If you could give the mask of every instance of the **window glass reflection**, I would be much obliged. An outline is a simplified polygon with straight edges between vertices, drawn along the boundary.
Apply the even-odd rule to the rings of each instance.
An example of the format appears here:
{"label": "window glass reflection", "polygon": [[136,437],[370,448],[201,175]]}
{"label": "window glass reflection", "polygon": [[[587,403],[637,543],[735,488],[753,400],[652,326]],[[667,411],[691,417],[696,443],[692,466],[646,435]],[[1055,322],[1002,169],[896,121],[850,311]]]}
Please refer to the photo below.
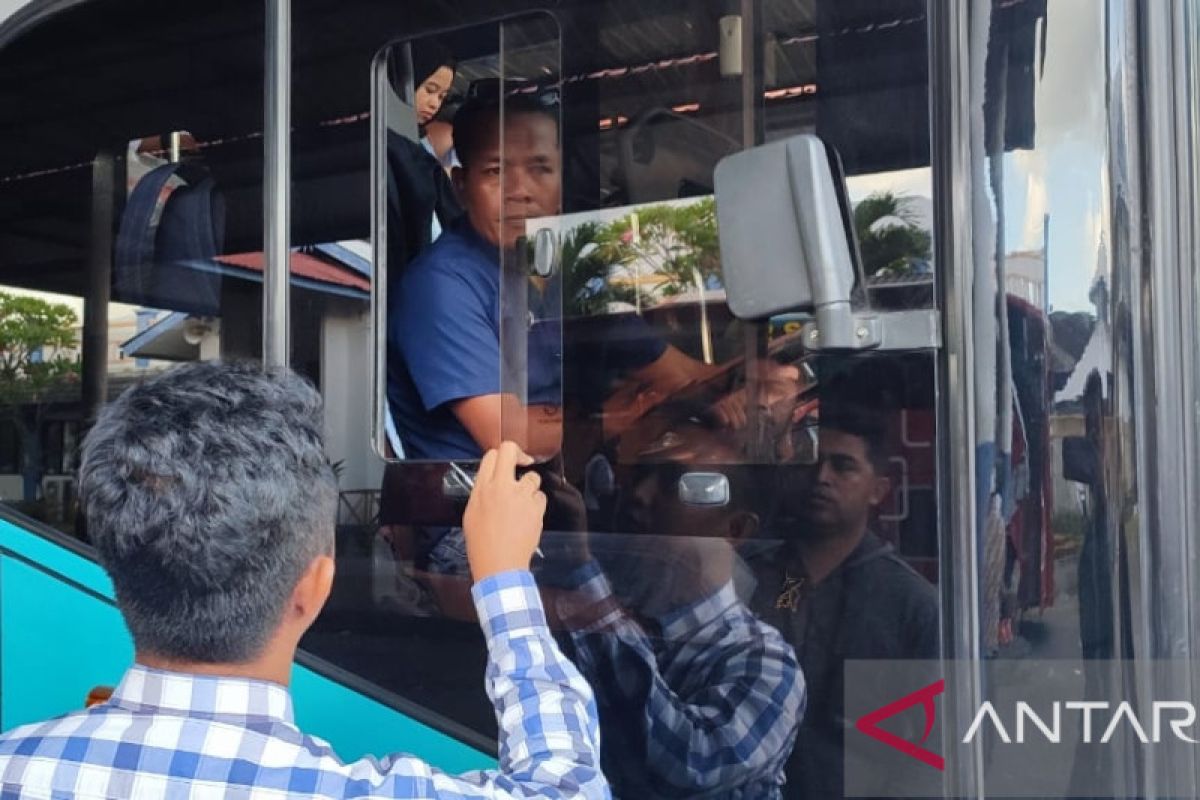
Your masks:
{"label": "window glass reflection", "polygon": [[[0,127],[9,132],[0,159],[0,470],[0,503],[33,519],[86,540],[86,521],[79,517],[74,478],[80,440],[100,407],[133,383],[176,362],[221,357],[256,358],[261,343],[262,203],[262,14],[250,4],[244,8],[175,7],[167,17],[148,17],[136,9],[76,7],[49,16],[0,52],[3,74],[20,76],[20,98],[0,107]],[[157,46],[167,28],[193,32],[165,50]]]}
{"label": "window glass reflection", "polygon": [[[853,65],[874,47],[889,51],[895,64],[925,63],[923,3],[900,12],[868,3],[844,12],[828,4],[764,3],[762,53],[725,75],[717,51],[721,22],[684,3],[619,3],[563,9],[554,20],[438,32],[437,42],[455,62],[449,93],[434,115],[422,121],[416,98],[422,37],[406,52],[389,50],[387,202],[391,455],[404,456],[382,478],[380,531],[348,542],[336,601],[305,645],[386,689],[405,695],[486,737],[495,729],[472,678],[481,661],[457,529],[474,459],[492,435],[549,433],[540,470],[553,497],[538,571],[561,643],[597,687],[608,768],[621,796],[823,796],[840,785],[837,743],[843,726],[830,681],[844,659],[936,653],[938,563],[933,362],[925,353],[842,360],[808,353],[798,339],[803,313],[753,323],[735,318],[726,302],[712,174],[718,160],[760,140],[817,131],[843,153],[862,262],[861,299],[879,308],[928,308],[934,295],[924,71],[882,73]],[[803,548],[833,489],[812,490],[850,462],[864,478],[846,504],[856,524],[829,526],[834,549],[817,557],[799,589]],[[855,94],[907,96],[886,130],[856,125],[844,101]],[[876,422],[877,434],[848,433],[851,453],[833,456],[839,430],[819,423],[844,407]],[[855,581],[877,579],[896,587],[878,614]],[[540,273],[536,238],[544,229],[557,237],[557,263]],[[463,420],[454,407],[500,394],[478,423]],[[904,633],[869,647],[879,613]],[[504,98],[504,115],[477,110],[488,95]],[[540,169],[556,191],[539,192]],[[801,740],[819,755],[805,764]],[[742,104],[747,79],[757,100]],[[462,216],[442,213],[452,198]]]}

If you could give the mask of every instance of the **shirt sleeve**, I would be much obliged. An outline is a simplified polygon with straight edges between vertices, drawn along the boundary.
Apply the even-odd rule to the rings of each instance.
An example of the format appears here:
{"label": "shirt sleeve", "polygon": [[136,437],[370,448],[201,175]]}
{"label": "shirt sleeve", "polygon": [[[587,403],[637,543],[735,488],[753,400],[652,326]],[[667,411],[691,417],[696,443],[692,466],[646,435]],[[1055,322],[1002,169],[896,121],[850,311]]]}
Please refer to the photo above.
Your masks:
{"label": "shirt sleeve", "polygon": [[609,367],[623,373],[637,370],[654,362],[666,352],[667,342],[640,316],[632,312],[602,316],[598,322],[603,353],[602,357]]}
{"label": "shirt sleeve", "polygon": [[398,343],[425,410],[431,411],[449,401],[500,393],[500,358],[498,332],[482,292],[454,272],[439,265],[416,264],[404,275],[393,339]]}
{"label": "shirt sleeve", "polygon": [[663,796],[689,797],[701,792],[722,792],[761,782],[780,784],[806,706],[805,685],[793,650],[775,629],[757,619],[738,600],[730,585],[680,611],[663,623],[661,639],[651,638],[640,624],[620,609],[599,566],[580,573],[581,582],[576,592],[564,596],[558,610],[570,628],[580,670],[591,679],[601,707],[613,709],[622,721],[623,744],[638,750],[623,760],[649,771],[648,779]]}
{"label": "shirt sleeve", "polygon": [[587,682],[559,649],[551,636],[533,577],[528,571],[513,571],[492,576],[476,584],[472,591],[489,652],[486,681],[499,723],[499,769],[474,771],[453,777],[409,756],[393,756],[374,765],[381,778],[368,796],[430,798],[452,800],[484,798],[510,800],[608,800],[612,795],[600,768],[599,732],[596,705]]}

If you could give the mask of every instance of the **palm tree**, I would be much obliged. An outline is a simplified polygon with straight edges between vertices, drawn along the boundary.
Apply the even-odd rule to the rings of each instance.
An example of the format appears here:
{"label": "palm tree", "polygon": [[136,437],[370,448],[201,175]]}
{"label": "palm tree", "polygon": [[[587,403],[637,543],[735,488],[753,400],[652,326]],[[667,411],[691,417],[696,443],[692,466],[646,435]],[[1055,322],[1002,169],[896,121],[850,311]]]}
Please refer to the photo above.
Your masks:
{"label": "palm tree", "polygon": [[876,192],[863,199],[854,209],[854,224],[865,275],[869,277],[885,269],[894,276],[912,272],[913,262],[928,262],[932,256],[930,233],[917,225],[913,214],[904,202],[904,197],[891,192]]}
{"label": "palm tree", "polygon": [[634,303],[634,293],[632,287],[613,284],[609,279],[610,264],[604,258],[598,244],[600,226],[594,222],[584,222],[574,228],[561,240],[561,268],[563,279],[563,316],[589,316],[606,313],[610,303],[619,302]]}
{"label": "palm tree", "polygon": [[611,263],[635,267],[642,274],[658,278],[650,294],[669,296],[700,288],[696,283],[720,282],[720,263],[717,236],[715,200],[709,197],[686,205],[660,204],[640,208],[637,212],[613,221],[598,231],[598,241],[603,258]]}

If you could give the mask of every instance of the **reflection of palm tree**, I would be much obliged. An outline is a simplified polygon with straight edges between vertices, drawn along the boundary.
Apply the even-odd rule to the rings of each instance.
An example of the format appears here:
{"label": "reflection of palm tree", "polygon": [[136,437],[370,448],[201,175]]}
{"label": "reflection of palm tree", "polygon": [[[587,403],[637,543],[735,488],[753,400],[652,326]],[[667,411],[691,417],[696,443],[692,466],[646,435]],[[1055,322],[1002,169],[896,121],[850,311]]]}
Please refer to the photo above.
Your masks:
{"label": "reflection of palm tree", "polygon": [[610,303],[635,301],[632,287],[613,284],[609,279],[610,264],[602,257],[596,243],[601,228],[596,222],[585,222],[572,229],[563,239],[561,245],[561,267],[563,278],[563,294],[564,316],[588,316],[606,313]]}
{"label": "reflection of palm tree", "polygon": [[892,275],[902,275],[912,272],[914,262],[928,262],[932,256],[930,234],[916,224],[915,217],[904,201],[903,197],[890,192],[879,192],[869,195],[854,208],[854,226],[859,245],[865,275],[869,277],[885,269]]}
{"label": "reflection of palm tree", "polygon": [[711,281],[720,282],[720,266],[714,198],[707,197],[684,205],[660,204],[640,208],[634,213],[613,221],[599,230],[598,239],[605,258],[611,263],[632,266],[639,275],[655,276],[656,282],[651,291],[652,295],[676,295],[695,289],[701,289]]}

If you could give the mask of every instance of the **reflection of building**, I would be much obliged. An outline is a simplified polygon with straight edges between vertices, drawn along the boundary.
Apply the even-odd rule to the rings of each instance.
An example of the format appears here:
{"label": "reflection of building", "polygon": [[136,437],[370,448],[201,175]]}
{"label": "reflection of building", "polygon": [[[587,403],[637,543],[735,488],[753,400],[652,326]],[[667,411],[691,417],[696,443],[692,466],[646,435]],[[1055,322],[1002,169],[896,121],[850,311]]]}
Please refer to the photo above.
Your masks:
{"label": "reflection of building", "polygon": [[[345,489],[378,488],[380,478],[370,470],[369,443],[362,434],[361,422],[369,413],[370,393],[362,388],[368,328],[370,262],[350,247],[324,245],[293,254],[293,364],[322,388],[326,406],[326,439],[331,459],[347,464],[340,479]],[[220,318],[113,303],[108,305],[107,400],[113,400],[131,384],[175,362],[222,357],[239,356],[236,346],[248,342],[251,349],[261,335],[257,321],[240,318],[258,311],[255,305],[222,307]],[[74,496],[73,476],[85,413],[80,380],[71,380],[53,389],[39,406],[36,440],[11,421],[0,422],[0,499],[51,523],[69,526]],[[262,253],[220,257],[228,277],[246,285],[262,281]],[[77,297],[36,293],[43,300],[71,307],[81,321],[84,303]],[[28,482],[36,477],[37,500],[23,505]],[[37,465],[23,475],[25,453],[34,452]],[[32,420],[34,406],[22,406],[17,412]],[[80,349],[72,348],[62,354],[80,358]],[[82,326],[76,326],[76,341],[82,341]],[[223,336],[227,327],[235,334]]]}
{"label": "reflection of building", "polygon": [[1005,257],[1005,290],[1008,295],[1015,296],[1037,307],[1045,309],[1045,260],[1043,251],[1019,251],[1010,253]]}
{"label": "reflection of building", "polygon": [[1014,253],[1010,253],[1004,257],[1004,290],[1007,294],[1018,297],[1033,306],[1045,309],[1045,286],[1046,282],[1045,263],[1045,254],[1041,251],[1020,251]]}
{"label": "reflection of building", "polygon": [[[349,241],[295,249],[291,256],[292,314],[291,364],[320,388],[325,404],[325,445],[331,459],[344,465],[339,477],[345,503],[347,497],[377,492],[380,481],[379,460],[371,456],[371,445],[362,428],[371,411],[371,394],[365,383],[369,353],[370,246],[364,242]],[[259,300],[251,307],[223,304],[218,318],[179,311],[162,311],[146,329],[126,337],[121,346],[128,362],[140,358],[184,361],[236,357],[257,352]],[[217,268],[226,282],[243,287],[262,282],[264,257],[261,252],[217,256]],[[356,516],[344,506],[341,511]],[[248,327],[245,316],[253,317]]]}

